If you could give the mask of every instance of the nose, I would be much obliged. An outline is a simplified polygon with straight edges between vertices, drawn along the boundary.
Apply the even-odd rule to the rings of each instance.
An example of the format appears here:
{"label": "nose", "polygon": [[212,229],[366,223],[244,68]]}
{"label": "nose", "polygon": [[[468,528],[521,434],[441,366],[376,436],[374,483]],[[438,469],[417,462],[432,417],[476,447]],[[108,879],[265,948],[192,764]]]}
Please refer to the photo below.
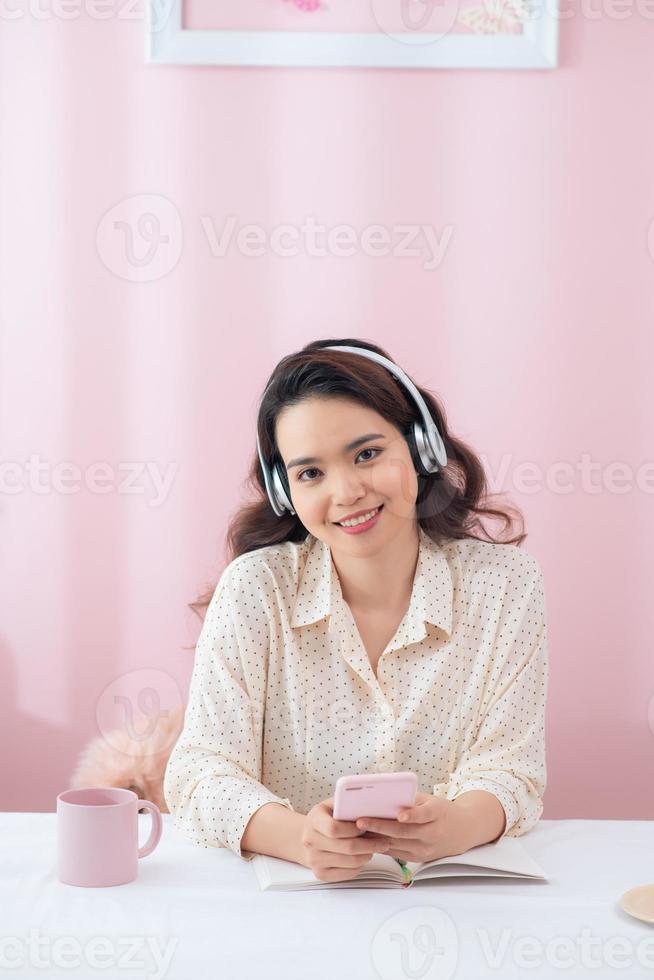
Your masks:
{"label": "nose", "polygon": [[348,470],[344,470],[343,472],[334,474],[332,481],[332,497],[335,505],[348,506],[365,497],[367,491],[358,474]]}

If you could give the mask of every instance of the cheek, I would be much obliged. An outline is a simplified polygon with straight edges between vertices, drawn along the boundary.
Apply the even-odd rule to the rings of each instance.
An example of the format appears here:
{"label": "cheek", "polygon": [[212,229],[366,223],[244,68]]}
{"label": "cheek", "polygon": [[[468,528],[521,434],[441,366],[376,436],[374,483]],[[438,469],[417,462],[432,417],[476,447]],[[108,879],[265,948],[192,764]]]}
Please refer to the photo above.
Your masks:
{"label": "cheek", "polygon": [[306,492],[298,483],[293,489],[292,496],[294,507],[304,526],[308,528],[325,522],[325,507],[318,494]]}
{"label": "cheek", "polygon": [[412,461],[402,456],[396,456],[387,460],[384,466],[379,468],[375,475],[374,485],[377,492],[388,500],[393,500],[396,508],[401,509],[414,507],[418,489],[417,478]]}

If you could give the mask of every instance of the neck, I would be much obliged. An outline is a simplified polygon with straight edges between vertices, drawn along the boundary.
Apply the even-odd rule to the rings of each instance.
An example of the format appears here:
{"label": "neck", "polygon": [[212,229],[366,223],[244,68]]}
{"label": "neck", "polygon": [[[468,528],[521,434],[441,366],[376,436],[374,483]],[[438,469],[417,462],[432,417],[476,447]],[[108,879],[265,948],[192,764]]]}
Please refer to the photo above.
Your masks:
{"label": "neck", "polygon": [[338,574],[344,600],[351,608],[363,612],[389,613],[405,608],[410,600],[419,551],[419,536],[418,525],[415,520],[406,522],[406,533],[399,534],[385,545],[379,553],[365,558],[357,558],[350,555],[339,554],[332,550],[332,560]]}

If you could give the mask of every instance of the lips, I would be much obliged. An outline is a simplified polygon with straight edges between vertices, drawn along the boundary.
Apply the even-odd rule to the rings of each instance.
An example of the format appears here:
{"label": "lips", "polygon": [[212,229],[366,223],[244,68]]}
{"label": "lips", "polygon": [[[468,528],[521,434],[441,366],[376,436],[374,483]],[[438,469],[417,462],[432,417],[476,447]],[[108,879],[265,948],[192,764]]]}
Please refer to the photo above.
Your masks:
{"label": "lips", "polygon": [[[361,511],[358,515],[354,515],[350,517],[344,518],[343,521],[354,520],[354,519],[362,517],[367,514],[374,512],[375,516],[380,512],[383,507],[383,504],[376,507],[377,508],[372,508],[366,511]],[[341,522],[333,522],[340,526],[346,526]]]}

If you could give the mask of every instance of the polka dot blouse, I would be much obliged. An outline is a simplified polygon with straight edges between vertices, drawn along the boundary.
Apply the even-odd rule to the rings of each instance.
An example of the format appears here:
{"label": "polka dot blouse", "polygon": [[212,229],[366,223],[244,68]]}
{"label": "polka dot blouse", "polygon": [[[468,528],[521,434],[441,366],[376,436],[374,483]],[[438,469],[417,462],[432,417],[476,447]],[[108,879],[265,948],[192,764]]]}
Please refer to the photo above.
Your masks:
{"label": "polka dot blouse", "polygon": [[484,790],[497,796],[507,816],[503,836],[521,836],[541,818],[546,778],[544,723],[548,674],[545,601],[542,572],[535,558],[516,546],[466,539],[449,541],[440,547],[419,527],[420,545],[409,608],[378,662],[376,677],[349,607],[345,602],[329,547],[310,534],[303,543],[285,542],[239,556],[224,569],[209,606],[197,645],[183,730],[170,755],[163,790],[176,827],[189,839],[204,846],[225,846],[247,861],[254,855],[240,850],[241,837],[252,814],[270,801],[303,813],[332,796],[339,775],[412,770],[418,775],[418,790],[451,800],[470,790]]}

